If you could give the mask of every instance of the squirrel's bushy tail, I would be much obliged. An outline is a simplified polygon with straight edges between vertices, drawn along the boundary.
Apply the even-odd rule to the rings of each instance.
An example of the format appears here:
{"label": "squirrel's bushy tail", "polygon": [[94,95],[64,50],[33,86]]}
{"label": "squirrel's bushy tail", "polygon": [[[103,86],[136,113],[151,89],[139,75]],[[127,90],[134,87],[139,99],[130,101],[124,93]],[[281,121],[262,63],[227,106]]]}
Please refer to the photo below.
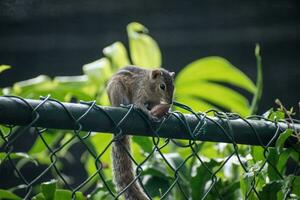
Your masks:
{"label": "squirrel's bushy tail", "polygon": [[117,188],[120,193],[125,187],[126,189],[123,194],[124,194],[126,200],[149,200],[149,198],[145,195],[140,186],[137,179],[136,179],[134,183],[130,184],[134,179],[135,178],[133,170],[132,162],[129,155],[128,156],[127,152],[130,152],[130,137],[126,135],[113,143],[112,153],[113,163],[113,169],[115,181],[116,185],[117,183]]}

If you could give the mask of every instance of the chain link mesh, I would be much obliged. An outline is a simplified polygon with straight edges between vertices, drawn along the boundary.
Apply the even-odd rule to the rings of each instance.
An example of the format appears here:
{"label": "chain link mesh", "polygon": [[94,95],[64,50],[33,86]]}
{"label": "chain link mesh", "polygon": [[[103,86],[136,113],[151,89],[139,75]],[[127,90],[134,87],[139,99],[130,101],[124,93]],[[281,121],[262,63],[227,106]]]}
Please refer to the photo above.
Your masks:
{"label": "chain link mesh", "polygon": [[[253,116],[249,118],[243,118],[236,114],[230,113],[226,113],[215,110],[210,110],[204,113],[197,113],[188,107],[179,103],[175,103],[176,106],[189,112],[198,119],[198,125],[192,130],[187,119],[181,112],[174,112],[160,122],[158,126],[153,126],[151,122],[140,112],[134,109],[132,105],[126,107],[127,112],[120,121],[114,121],[107,112],[106,110],[99,106],[94,102],[80,102],[89,106],[81,116],[76,117],[60,102],[47,96],[42,98],[38,106],[32,107],[25,99],[18,97],[9,97],[13,99],[17,99],[31,111],[31,121],[25,126],[17,126],[13,124],[3,125],[1,130],[1,149],[2,155],[0,165],[0,172],[7,168],[10,173],[14,172],[13,183],[14,190],[18,191],[24,199],[29,199],[35,195],[36,187],[46,178],[51,177],[59,180],[62,187],[72,191],[72,199],[76,199],[76,192],[80,191],[84,191],[85,195],[89,197],[96,193],[101,188],[108,192],[109,197],[115,199],[120,199],[125,190],[133,184],[133,182],[138,181],[150,199],[151,195],[143,183],[143,179],[147,163],[157,160],[164,163],[165,168],[173,175],[170,177],[171,183],[168,188],[159,194],[160,199],[170,199],[171,194],[175,189],[180,192],[183,199],[191,199],[191,189],[185,185],[185,170],[184,166],[189,165],[188,173],[193,173],[193,166],[202,166],[203,176],[208,177],[209,181],[204,185],[199,185],[199,189],[204,191],[202,195],[197,199],[205,199],[212,193],[216,194],[219,199],[224,199],[224,195],[221,190],[218,180],[223,177],[219,172],[228,170],[230,165],[237,164],[241,167],[240,176],[241,180],[246,175],[253,172],[253,168],[245,158],[245,150],[249,146],[237,144],[235,138],[236,136],[232,129],[231,124],[226,122],[233,119],[241,119],[250,127],[253,133],[253,137],[257,138],[263,150],[263,157],[259,165],[251,176],[250,186],[244,196],[245,199],[262,199],[257,188],[259,181],[259,177],[267,166],[273,169],[274,173],[282,179],[284,175],[273,162],[269,158],[270,150],[270,146],[282,131],[279,126],[274,133],[274,137],[267,143],[263,142],[256,130],[247,119],[253,119],[269,121],[261,116]],[[104,171],[111,166],[103,161],[103,157],[107,152],[113,143],[125,135],[121,127],[131,112],[138,112],[143,118],[148,125],[149,129],[152,133],[152,142],[151,151],[143,155],[142,161],[137,161],[133,153],[126,151],[134,164],[136,175],[132,183],[118,194],[111,183],[111,178],[106,176]],[[73,122],[74,128],[69,137],[62,137],[53,144],[48,142],[46,133],[52,130],[42,127],[35,127],[35,123],[40,119],[39,107],[50,101],[58,103]],[[93,158],[94,165],[96,170],[77,185],[71,184],[69,179],[62,172],[61,161],[64,157],[62,152],[68,151],[69,146],[73,143],[79,143],[89,156]],[[40,140],[46,148],[48,153],[49,164],[41,171],[39,165],[34,165],[33,170],[38,169],[39,173],[33,177],[33,173],[24,172],[15,158],[18,148],[15,141],[23,139],[27,135],[35,141]],[[99,144],[103,150],[99,153],[90,145],[89,139],[96,133],[82,131],[82,126],[81,122],[91,110],[96,110],[105,114],[110,120],[113,125],[113,132],[116,136],[110,140],[107,145]],[[199,141],[195,139],[199,134],[206,134],[206,120],[210,120],[214,124],[219,127],[222,132],[230,141],[225,150],[227,152],[223,159],[216,159],[216,163],[212,166],[202,154],[206,142]],[[185,141],[168,138],[161,138],[159,133],[162,125],[167,121],[170,116],[176,117],[178,122],[188,133],[191,139]],[[188,152],[179,162],[174,163],[170,157],[168,146],[171,146],[171,150],[175,152],[180,151]],[[299,165],[292,170],[294,174],[299,173]],[[206,116],[212,114],[218,119],[217,121]],[[73,165],[82,165],[78,158]],[[224,122],[226,126],[220,125],[219,120]],[[7,181],[2,179],[2,185]],[[222,144],[215,143],[213,144],[222,146]],[[291,184],[290,187],[289,191],[293,190]],[[95,178],[99,184],[95,184]],[[88,190],[84,189],[87,186]]]}

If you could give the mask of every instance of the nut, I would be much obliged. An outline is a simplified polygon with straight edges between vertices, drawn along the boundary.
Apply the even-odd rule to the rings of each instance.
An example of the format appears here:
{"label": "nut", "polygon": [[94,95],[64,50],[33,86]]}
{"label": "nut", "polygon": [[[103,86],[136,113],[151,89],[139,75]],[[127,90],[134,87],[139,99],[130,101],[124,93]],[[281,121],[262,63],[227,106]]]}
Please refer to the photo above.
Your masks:
{"label": "nut", "polygon": [[150,114],[156,117],[160,118],[167,114],[170,108],[170,104],[159,104],[157,105],[156,105],[151,109]]}

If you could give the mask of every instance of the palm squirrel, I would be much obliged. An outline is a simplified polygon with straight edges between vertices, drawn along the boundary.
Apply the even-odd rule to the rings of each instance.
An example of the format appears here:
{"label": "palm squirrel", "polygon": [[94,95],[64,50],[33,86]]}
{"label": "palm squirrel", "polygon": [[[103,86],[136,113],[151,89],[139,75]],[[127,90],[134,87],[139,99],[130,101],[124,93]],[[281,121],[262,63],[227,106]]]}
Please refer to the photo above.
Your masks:
{"label": "palm squirrel", "polygon": [[[116,106],[133,104],[134,107],[141,110],[151,119],[156,119],[161,117],[165,114],[166,110],[163,105],[167,105],[169,109],[173,101],[174,83],[174,73],[161,68],[152,70],[145,69],[134,66],[128,66],[121,69],[115,74],[111,78],[108,83],[107,90],[109,100],[112,106]],[[112,152],[113,166],[114,180],[117,186],[118,192],[120,192],[130,184],[135,178],[131,159],[124,148],[130,153],[130,137],[126,134],[125,136],[117,140],[113,144]],[[137,180],[128,188],[123,193],[126,200],[147,200],[149,199],[142,189]],[[162,108],[158,106],[162,105]]]}

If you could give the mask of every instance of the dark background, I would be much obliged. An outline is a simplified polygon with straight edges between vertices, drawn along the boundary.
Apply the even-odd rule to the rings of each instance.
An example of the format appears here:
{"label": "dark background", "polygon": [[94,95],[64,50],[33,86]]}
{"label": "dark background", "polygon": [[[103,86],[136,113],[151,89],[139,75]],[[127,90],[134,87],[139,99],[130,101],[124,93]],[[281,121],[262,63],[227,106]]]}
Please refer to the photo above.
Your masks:
{"label": "dark background", "polygon": [[8,86],[15,82],[31,78],[41,74],[46,74],[51,76],[62,75],[77,75],[82,73],[81,69],[82,65],[100,58],[104,47],[118,40],[123,41],[127,46],[126,25],[133,21],[138,21],[150,29],[150,33],[157,41],[161,48],[163,56],[163,67],[177,71],[192,61],[199,58],[212,55],[223,56],[248,75],[255,81],[256,71],[254,48],[256,42],[260,43],[262,51],[264,70],[264,90],[261,111],[265,110],[274,105],[274,98],[280,98],[286,106],[296,106],[300,98],[299,90],[300,64],[300,4],[298,0],[249,1],[219,1],[213,0],[201,1],[197,0],[189,1],[161,1],[157,0],[147,1],[134,0],[130,1],[118,0],[103,1],[95,0],[86,1],[72,0],[54,0],[50,1],[32,0],[0,0],[0,63],[11,65],[12,69],[0,75],[0,87]]}
{"label": "dark background", "polygon": [[[14,67],[0,75],[0,87],[11,86],[14,82],[32,78],[43,73],[50,76],[65,75],[77,75],[82,74],[82,65],[98,59],[102,56],[102,48],[118,40],[127,45],[126,25],[133,21],[137,21],[149,28],[151,34],[161,47],[163,58],[163,66],[177,72],[189,63],[201,57],[217,55],[224,57],[248,75],[255,81],[256,75],[256,64],[254,54],[254,47],[257,42],[261,45],[264,69],[264,91],[260,109],[260,113],[273,106],[275,98],[280,98],[287,107],[296,106],[300,98],[299,88],[300,66],[300,5],[299,0],[248,1],[230,0],[225,1],[207,0],[180,1],[168,0],[163,1],[155,0],[150,1],[130,0],[109,0],[105,1],[95,0],[44,0],[0,0],[0,64],[7,64]],[[9,167],[2,169],[0,180],[0,189],[16,185],[13,173]],[[64,165],[64,173],[76,174],[77,179],[74,185],[81,183],[85,178],[84,170],[81,165],[70,165]],[[32,140],[33,134],[28,137],[24,137],[15,145],[19,151],[23,151]],[[29,167],[23,169],[24,174],[36,177],[44,168]],[[71,150],[79,155],[83,148],[77,145]],[[50,180],[51,175],[47,174],[40,181]]]}

